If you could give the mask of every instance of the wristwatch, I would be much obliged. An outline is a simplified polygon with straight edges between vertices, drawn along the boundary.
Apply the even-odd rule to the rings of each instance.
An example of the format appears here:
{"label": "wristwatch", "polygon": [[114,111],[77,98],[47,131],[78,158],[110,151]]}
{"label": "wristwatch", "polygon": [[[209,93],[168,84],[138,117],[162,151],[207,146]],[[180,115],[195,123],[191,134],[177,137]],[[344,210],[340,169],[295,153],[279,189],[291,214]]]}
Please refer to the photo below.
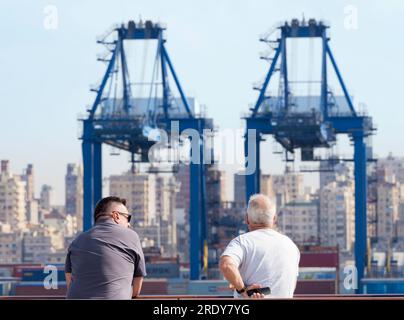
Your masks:
{"label": "wristwatch", "polygon": [[236,292],[239,294],[240,294],[244,293],[247,289],[247,288],[245,285],[242,289],[238,290],[236,288]]}

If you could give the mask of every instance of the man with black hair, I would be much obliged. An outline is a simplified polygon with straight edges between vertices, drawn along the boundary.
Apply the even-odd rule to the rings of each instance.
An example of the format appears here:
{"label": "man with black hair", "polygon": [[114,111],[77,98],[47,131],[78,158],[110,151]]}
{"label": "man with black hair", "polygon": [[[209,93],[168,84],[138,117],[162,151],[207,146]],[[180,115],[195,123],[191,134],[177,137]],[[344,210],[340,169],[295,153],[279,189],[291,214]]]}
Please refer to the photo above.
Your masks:
{"label": "man with black hair", "polygon": [[131,299],[140,294],[143,278],[146,274],[145,262],[143,253],[138,235],[130,226],[131,215],[126,207],[126,200],[118,197],[107,197],[102,199],[97,203],[94,213],[94,226],[89,230],[78,235],[69,246],[65,266],[67,289],[67,299]]}

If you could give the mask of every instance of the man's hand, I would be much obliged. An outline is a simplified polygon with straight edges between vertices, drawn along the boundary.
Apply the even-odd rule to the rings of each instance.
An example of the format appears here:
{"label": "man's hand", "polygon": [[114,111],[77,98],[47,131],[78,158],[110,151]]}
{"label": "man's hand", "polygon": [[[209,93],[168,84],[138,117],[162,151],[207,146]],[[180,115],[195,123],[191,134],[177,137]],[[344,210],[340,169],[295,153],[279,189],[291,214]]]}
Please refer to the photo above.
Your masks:
{"label": "man's hand", "polygon": [[132,299],[136,298],[140,293],[142,285],[143,279],[143,277],[135,277],[134,279],[133,277],[132,288],[133,286],[132,295]]}
{"label": "man's hand", "polygon": [[[219,267],[227,281],[229,281],[231,287],[235,289],[240,289],[244,287],[244,283],[237,267],[231,257],[227,256],[223,256],[220,260]],[[266,297],[264,295],[259,293],[255,293],[250,297],[248,296],[246,291],[251,289],[259,288],[262,286],[258,284],[253,284],[249,286],[248,285],[247,290],[241,294],[243,298],[252,298],[257,299]]]}
{"label": "man's hand", "polygon": [[249,286],[248,286],[245,292],[242,293],[243,298],[247,298],[260,299],[265,298],[265,295],[260,293],[253,293],[253,295],[249,296],[248,297],[247,291],[253,289],[259,288],[263,287],[259,284],[253,284]]}

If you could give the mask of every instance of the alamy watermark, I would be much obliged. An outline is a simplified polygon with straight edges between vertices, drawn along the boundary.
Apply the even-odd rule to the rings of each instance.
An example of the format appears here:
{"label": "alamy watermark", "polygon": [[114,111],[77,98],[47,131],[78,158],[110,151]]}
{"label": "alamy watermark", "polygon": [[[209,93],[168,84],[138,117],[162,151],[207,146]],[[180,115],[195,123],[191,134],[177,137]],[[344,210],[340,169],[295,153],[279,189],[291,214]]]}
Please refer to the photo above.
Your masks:
{"label": "alamy watermark", "polygon": [[43,281],[43,285],[45,289],[49,290],[54,289],[58,289],[58,270],[56,266],[54,265],[46,265],[44,268],[44,274],[48,274],[46,275]]}
{"label": "alamy watermark", "polygon": [[43,23],[43,27],[47,30],[57,30],[59,26],[59,19],[58,10],[56,6],[54,5],[49,5],[51,4],[44,6],[43,12],[44,16]]}
{"label": "alamy watermark", "polygon": [[358,289],[358,275],[357,268],[353,265],[349,265],[345,266],[343,271],[345,275],[343,282],[344,289],[348,291],[352,291]]}
{"label": "alamy watermark", "polygon": [[[254,173],[256,169],[257,139],[257,131],[254,129],[250,129],[246,132],[240,129],[227,129],[216,131],[209,129],[203,129],[202,132],[196,129],[188,128],[180,132],[178,121],[172,121],[170,130],[157,129],[152,129],[146,133],[149,141],[153,141],[156,143],[149,149],[148,156],[149,163],[154,164],[165,162],[173,164],[185,163],[198,164],[219,164],[223,166],[232,166],[243,167],[245,170],[239,173],[249,175]],[[214,149],[218,152],[216,154],[212,153]]]}
{"label": "alamy watermark", "polygon": [[353,5],[348,5],[344,7],[344,28],[348,30],[357,30],[359,26],[358,21],[358,10],[357,6]]}

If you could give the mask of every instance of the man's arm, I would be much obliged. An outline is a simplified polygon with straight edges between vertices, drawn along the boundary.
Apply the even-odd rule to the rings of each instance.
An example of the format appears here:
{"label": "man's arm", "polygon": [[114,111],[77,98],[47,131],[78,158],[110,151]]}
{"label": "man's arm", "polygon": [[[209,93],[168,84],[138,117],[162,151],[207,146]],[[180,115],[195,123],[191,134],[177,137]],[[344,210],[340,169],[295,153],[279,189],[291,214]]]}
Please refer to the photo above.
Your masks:
{"label": "man's arm", "polygon": [[133,231],[134,235],[134,245],[133,243],[134,250],[134,254],[133,259],[135,268],[134,269],[133,279],[132,284],[132,298],[135,298],[140,294],[144,277],[147,275],[146,270],[145,260],[139,237],[135,231]]}
{"label": "man's arm", "polygon": [[65,275],[66,281],[67,291],[69,290],[71,283],[71,273],[67,273],[66,271]]}
{"label": "man's arm", "polygon": [[70,254],[71,254],[70,250],[70,246],[69,246],[66,257],[65,264],[65,270],[66,288],[66,296],[68,292],[69,291],[72,279],[72,267]]}
{"label": "man's arm", "polygon": [[[231,286],[237,290],[243,289],[245,285],[237,266],[234,261],[230,256],[222,256],[220,259],[219,267],[225,278],[231,285]],[[262,286],[258,284],[252,284],[245,289],[247,290],[242,293],[242,297],[248,298],[246,291],[252,289],[259,288]],[[250,297],[257,299],[266,297],[263,294],[255,293]]]}
{"label": "man's arm", "polygon": [[133,278],[133,284],[132,282],[133,289],[132,294],[132,298],[136,298],[140,293],[142,285],[143,279],[143,277],[137,277]]}
{"label": "man's arm", "polygon": [[300,258],[300,252],[298,248],[296,246],[297,252],[297,258],[296,271],[296,275],[294,285],[293,294],[295,291],[297,286],[297,282],[299,274],[299,270]]}
{"label": "man's arm", "polygon": [[238,268],[233,260],[230,256],[222,256],[220,259],[219,267],[225,278],[236,290],[240,290],[244,287],[244,283]]}

